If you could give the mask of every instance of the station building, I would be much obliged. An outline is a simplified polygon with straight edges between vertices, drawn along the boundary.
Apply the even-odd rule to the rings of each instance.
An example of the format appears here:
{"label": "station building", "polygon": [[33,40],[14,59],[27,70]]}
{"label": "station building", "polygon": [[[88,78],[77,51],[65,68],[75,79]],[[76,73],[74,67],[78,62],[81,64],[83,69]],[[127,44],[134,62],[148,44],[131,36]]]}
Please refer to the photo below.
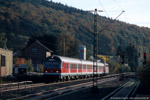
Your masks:
{"label": "station building", "polygon": [[46,57],[51,56],[51,53],[54,51],[52,51],[40,42],[38,41],[36,41],[32,43],[24,48],[22,51],[23,58],[27,59],[25,60],[31,59],[32,60],[32,64],[34,65],[35,72],[37,70],[37,66],[41,64],[43,64],[44,60],[45,62]]}
{"label": "station building", "polygon": [[0,76],[2,77],[7,76],[12,74],[13,58],[13,51],[12,51],[5,49],[0,48]]}

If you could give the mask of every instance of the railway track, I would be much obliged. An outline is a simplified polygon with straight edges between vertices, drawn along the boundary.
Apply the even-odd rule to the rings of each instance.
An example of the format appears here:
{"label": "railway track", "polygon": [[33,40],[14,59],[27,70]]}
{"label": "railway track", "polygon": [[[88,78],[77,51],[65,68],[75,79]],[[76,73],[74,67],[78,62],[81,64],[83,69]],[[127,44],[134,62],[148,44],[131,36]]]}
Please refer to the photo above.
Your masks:
{"label": "railway track", "polygon": [[[41,92],[55,89],[68,86],[77,84],[87,82],[92,81],[92,78],[86,78],[88,79],[72,80],[68,81],[60,82],[46,83],[48,84],[43,83],[33,84],[29,81],[20,82],[16,83],[6,84],[0,85],[0,98],[1,98],[0,100],[5,100],[9,98],[12,98],[19,97],[35,93],[37,93]],[[109,75],[107,76],[98,78],[101,79],[111,77],[116,77],[116,75],[114,76]],[[32,84],[27,84],[24,82],[29,82]]]}
{"label": "railway track", "polygon": [[[32,84],[34,83],[31,81],[26,81],[14,83],[2,84],[0,84],[0,93],[2,93],[14,91],[18,91],[23,90],[30,89],[34,90],[32,89],[39,87],[43,87],[52,85],[57,84],[61,84],[65,83],[66,85],[66,83],[77,82],[88,81],[92,81],[92,78],[89,78],[85,79],[75,80],[60,82],[56,82],[47,84],[43,83]],[[120,74],[112,74],[114,75],[109,75],[101,77],[101,79],[111,77],[115,77],[119,75]]]}
{"label": "railway track", "polygon": [[93,79],[91,78],[87,79],[84,79],[76,80],[61,82],[56,82],[45,84],[46,83],[41,83],[33,84],[32,81],[26,81],[14,83],[4,84],[0,85],[0,93],[2,93],[14,91],[19,91],[28,89],[32,89],[32,90],[39,87],[45,87],[55,85],[63,84],[67,84],[68,83],[69,84],[73,82],[78,83],[79,82],[90,81]]}
{"label": "railway track", "polygon": [[[5,88],[4,86],[3,90],[1,87],[0,92],[1,93],[3,93],[4,95],[5,96],[0,95],[3,97],[6,97],[8,95],[12,93],[12,95],[19,95],[17,96],[11,96],[11,98],[18,97],[26,95],[25,97],[30,96],[30,94],[33,95],[32,93],[36,94],[37,95],[42,95],[44,93],[44,94],[48,92],[47,91],[52,90],[49,92],[54,92],[52,91],[53,89],[56,93],[55,89],[57,90],[59,88],[67,87],[71,88],[69,86],[78,84],[82,83],[89,82],[91,81],[92,83],[92,78],[87,78],[89,79],[84,79],[69,81],[53,83],[45,84],[46,83],[31,84],[33,83],[29,84],[24,85],[26,84],[24,84],[20,85],[19,90],[18,89],[18,85],[14,86],[15,87],[10,86],[9,88],[9,86]],[[120,75],[118,74],[115,74],[111,75],[107,75],[100,78],[99,78],[100,80],[107,79],[113,77],[117,77]],[[132,73],[127,73],[130,75],[132,75]],[[85,87],[80,87],[79,89],[82,88],[82,89]],[[25,81],[28,82],[30,83],[30,81]],[[8,94],[6,95],[5,94],[6,92]],[[46,92],[42,92],[42,91],[46,91]],[[78,90],[78,89],[74,89],[77,90]],[[30,91],[27,91],[28,90]]]}
{"label": "railway track", "polygon": [[[52,98],[54,98],[60,95],[68,94],[73,92],[85,89],[93,86],[93,82],[85,82],[87,83],[82,83],[74,85],[64,87],[55,89],[48,91],[37,93],[28,95],[21,97],[15,98],[11,98],[11,100],[23,100],[21,99],[26,100],[43,100],[48,99],[48,100]],[[116,77],[112,77],[110,78],[99,80],[99,84],[110,81],[117,79]]]}
{"label": "railway track", "polygon": [[134,99],[134,95],[136,91],[136,90],[138,87],[140,83],[141,82],[132,79],[130,80],[122,86],[118,88],[102,99],[103,100],[125,100]]}

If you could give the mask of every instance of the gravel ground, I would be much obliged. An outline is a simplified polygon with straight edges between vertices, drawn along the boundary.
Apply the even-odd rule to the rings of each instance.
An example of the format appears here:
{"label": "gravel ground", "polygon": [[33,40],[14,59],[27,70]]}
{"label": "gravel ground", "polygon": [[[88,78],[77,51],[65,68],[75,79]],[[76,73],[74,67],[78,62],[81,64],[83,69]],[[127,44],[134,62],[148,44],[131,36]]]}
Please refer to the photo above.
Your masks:
{"label": "gravel ground", "polygon": [[[91,92],[92,88],[89,88],[81,91],[75,92],[69,95],[63,96],[58,97],[60,98],[54,99],[52,100],[99,100],[103,97],[105,96],[118,87],[126,81],[127,80],[119,82],[120,81],[116,80],[114,81],[101,84],[98,86],[99,92],[97,93],[93,93]],[[0,100],[5,100],[9,98],[11,98],[18,97],[22,95],[22,96],[30,93],[33,93],[41,91],[50,90],[56,88],[58,88],[57,84],[56,87],[54,84],[53,86],[47,87],[42,87],[35,89],[34,88],[34,92],[30,89],[27,91],[20,91],[19,95],[17,92],[19,91],[17,91],[13,93],[7,92],[9,93],[2,96],[0,96]],[[62,87],[66,85],[64,83],[64,85],[62,84],[60,85],[59,86]],[[74,84],[79,82],[73,82]],[[68,84],[70,84],[69,82]]]}
{"label": "gravel ground", "polygon": [[100,84],[98,87],[99,92],[98,93],[94,93],[92,92],[92,88],[85,89],[80,91],[75,92],[68,95],[59,96],[59,97],[51,99],[49,100],[100,100],[107,95],[120,86],[124,84],[127,80],[127,79],[125,80],[120,82],[117,80],[116,80],[109,82]]}
{"label": "gravel ground", "polygon": [[141,100],[139,99],[144,100],[150,100],[150,89],[147,88],[140,85],[137,90],[136,95],[135,99],[136,98],[138,99]]}
{"label": "gravel ground", "polygon": [[14,91],[10,91],[8,92],[2,93],[2,96],[0,93],[0,100],[6,100],[6,99],[18,97],[27,95],[28,94],[36,93],[52,90],[58,88],[64,87],[70,85],[76,84],[84,82],[88,82],[92,80],[93,79],[89,79],[85,80],[73,81],[72,82],[66,83],[59,83],[61,84],[57,83],[59,84],[55,83],[57,84],[53,83],[55,84],[51,83],[53,84],[49,83],[48,84],[50,85],[46,86],[38,87],[33,88],[33,92],[31,88],[29,89],[20,90],[18,93],[18,90]]}

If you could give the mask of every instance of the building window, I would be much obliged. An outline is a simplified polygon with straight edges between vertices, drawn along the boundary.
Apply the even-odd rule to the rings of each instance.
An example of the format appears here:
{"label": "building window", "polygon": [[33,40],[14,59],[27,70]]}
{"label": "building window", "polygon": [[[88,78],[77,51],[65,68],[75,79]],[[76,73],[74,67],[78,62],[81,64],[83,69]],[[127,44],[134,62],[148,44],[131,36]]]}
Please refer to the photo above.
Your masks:
{"label": "building window", "polygon": [[32,52],[35,53],[37,53],[38,49],[37,51],[37,48],[32,48]]}
{"label": "building window", "polygon": [[3,55],[1,55],[1,66],[5,66],[6,65],[5,56]]}

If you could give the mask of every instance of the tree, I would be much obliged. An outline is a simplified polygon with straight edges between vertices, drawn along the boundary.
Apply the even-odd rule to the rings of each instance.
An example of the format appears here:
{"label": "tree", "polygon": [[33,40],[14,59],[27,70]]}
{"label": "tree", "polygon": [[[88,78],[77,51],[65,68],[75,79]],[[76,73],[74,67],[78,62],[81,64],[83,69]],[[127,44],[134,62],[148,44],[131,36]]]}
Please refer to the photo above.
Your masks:
{"label": "tree", "polygon": [[78,40],[76,40],[74,35],[69,33],[65,33],[67,34],[60,34],[57,39],[57,54],[63,56],[73,57],[77,57],[78,55],[78,50],[79,44]]}
{"label": "tree", "polygon": [[7,42],[6,33],[0,33],[0,48],[7,48],[6,43],[7,45]]}
{"label": "tree", "polygon": [[138,64],[138,53],[135,47],[133,46],[128,46],[126,49],[126,58],[128,59],[128,63],[131,68],[131,71],[136,71]]}
{"label": "tree", "polygon": [[138,70],[138,76],[140,80],[141,84],[141,85],[143,88],[142,92],[143,91],[146,91],[147,93],[150,92],[150,84],[149,86],[150,82],[150,62],[149,60],[146,64],[146,66],[142,67]]}
{"label": "tree", "polygon": [[109,69],[110,73],[116,73],[121,72],[121,65],[118,63],[110,59],[107,59],[107,63],[109,64]]}
{"label": "tree", "polygon": [[41,64],[37,66],[38,70],[38,72],[41,72],[42,74],[44,66]]}
{"label": "tree", "polygon": [[118,46],[117,50],[116,51],[116,55],[121,57],[123,51],[121,47],[122,46]]}
{"label": "tree", "polygon": [[52,49],[53,53],[56,53],[56,46],[57,48],[56,43],[57,37],[55,35],[51,34],[52,35],[47,35],[39,36],[35,37],[37,36],[33,36],[30,38],[29,39],[27,43],[27,45],[29,45],[38,40],[40,42],[50,49],[51,51]]}
{"label": "tree", "polygon": [[32,60],[30,59],[28,60],[27,61],[27,72],[33,72],[34,69],[32,64]]}

